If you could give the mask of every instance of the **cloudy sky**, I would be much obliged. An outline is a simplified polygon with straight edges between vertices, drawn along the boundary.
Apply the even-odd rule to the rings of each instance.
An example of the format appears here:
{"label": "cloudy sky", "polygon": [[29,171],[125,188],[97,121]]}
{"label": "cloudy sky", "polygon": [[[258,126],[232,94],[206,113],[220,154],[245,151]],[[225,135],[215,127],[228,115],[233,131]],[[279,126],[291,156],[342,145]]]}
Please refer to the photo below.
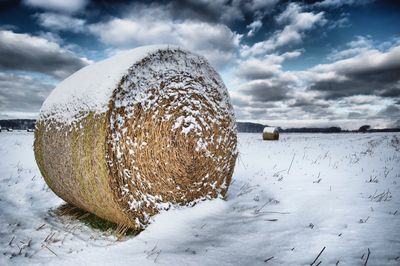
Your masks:
{"label": "cloudy sky", "polygon": [[0,119],[37,117],[41,104],[56,84],[80,68],[124,50],[143,45],[165,43],[178,45],[204,55],[220,73],[229,90],[238,120],[258,122],[284,127],[315,126],[338,126],[352,130],[364,124],[380,127],[400,126],[400,5],[399,1],[347,0],[294,1],[264,0],[189,0],[161,1],[20,0],[0,0]]}

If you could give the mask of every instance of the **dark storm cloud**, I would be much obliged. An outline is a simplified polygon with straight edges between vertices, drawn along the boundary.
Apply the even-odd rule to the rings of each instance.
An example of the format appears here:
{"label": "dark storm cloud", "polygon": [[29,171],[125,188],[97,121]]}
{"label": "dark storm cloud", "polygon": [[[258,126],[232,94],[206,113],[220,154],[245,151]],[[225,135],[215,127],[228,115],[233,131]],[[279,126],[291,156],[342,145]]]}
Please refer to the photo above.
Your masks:
{"label": "dark storm cloud", "polygon": [[313,117],[317,118],[322,117],[332,116],[335,114],[328,108],[332,106],[329,102],[311,97],[297,96],[292,103],[288,103],[288,107],[295,109],[293,110],[298,110],[298,113],[306,113]]}
{"label": "dark storm cloud", "polygon": [[389,117],[399,118],[400,116],[400,107],[395,105],[389,105],[378,113],[378,116]]}
{"label": "dark storm cloud", "polygon": [[50,75],[57,78],[64,78],[81,68],[89,63],[89,62],[76,56],[71,52],[61,48],[58,44],[47,40],[43,38],[34,36],[27,34],[20,34],[9,31],[0,31],[0,69],[7,70],[18,70],[38,72]]}
{"label": "dark storm cloud", "polygon": [[251,58],[246,60],[240,61],[237,71],[238,76],[247,81],[247,82],[243,84],[239,90],[239,93],[245,95],[251,100],[251,105],[253,108],[255,103],[264,103],[276,101],[282,101],[290,99],[292,97],[289,92],[292,92],[296,82],[296,77],[288,72],[282,71],[282,63],[287,60],[300,56],[302,52],[301,50],[295,50],[297,51],[288,52],[281,54],[270,54],[259,59]]}
{"label": "dark storm cloud", "polygon": [[44,83],[37,78],[22,75],[18,75],[9,73],[0,73],[0,112],[12,112],[16,111],[31,112],[38,112],[45,98],[49,93],[54,86],[48,83]]}
{"label": "dark storm cloud", "polygon": [[385,97],[393,98],[400,97],[400,87],[395,88],[393,87],[382,91],[382,94],[381,92],[380,96]]}
{"label": "dark storm cloud", "polygon": [[303,111],[303,112],[308,114],[313,117],[318,119],[319,118],[329,118],[327,117],[333,118],[337,118],[334,112],[326,107],[329,107],[327,106],[315,104],[311,104],[309,105],[305,105],[299,108]]}
{"label": "dark storm cloud", "polygon": [[242,94],[250,96],[252,101],[259,102],[281,101],[289,98],[288,93],[290,90],[287,83],[283,82],[274,83],[269,81],[263,80],[257,80],[250,82],[246,83],[240,91]]}
{"label": "dark storm cloud", "polygon": [[299,98],[295,99],[295,102],[291,104],[288,105],[291,107],[301,107],[301,108],[309,106],[314,106],[318,107],[325,108],[329,107],[329,104],[327,102],[317,101],[313,98],[311,97],[307,98],[301,97],[297,97]]}
{"label": "dark storm cloud", "polygon": [[15,8],[16,7],[20,4],[19,1],[11,0],[0,0],[0,12],[3,11],[7,10],[11,8]]}
{"label": "dark storm cloud", "polygon": [[351,119],[355,119],[362,118],[366,115],[359,112],[349,112],[348,114],[348,118]]}
{"label": "dark storm cloud", "polygon": [[277,4],[278,0],[235,0],[231,1],[227,0],[205,0],[201,1],[195,0],[177,0],[171,2],[172,9],[171,10],[174,17],[183,18],[199,19],[204,21],[213,22],[218,22],[231,23],[231,22],[244,20],[247,14],[251,17],[258,16],[262,13],[267,13]]}
{"label": "dark storm cloud", "polygon": [[233,97],[231,94],[231,100],[233,105],[240,108],[241,107],[249,106],[247,105],[249,104],[248,100],[242,99],[239,97]]}
{"label": "dark storm cloud", "polygon": [[262,109],[277,107],[277,103],[275,102],[270,101],[266,102],[256,101],[249,100],[247,96],[243,97],[243,95],[244,94],[240,93],[233,92],[230,94],[232,103],[236,108],[248,108],[246,107],[255,108],[264,108]]}
{"label": "dark storm cloud", "polygon": [[266,79],[273,78],[276,74],[276,70],[271,67],[266,69],[262,69],[251,66],[245,66],[241,65],[238,74],[238,76],[243,78],[247,80],[251,80]]}
{"label": "dark storm cloud", "polygon": [[[390,86],[395,86],[395,84],[391,83],[378,82],[374,81],[369,83],[368,80],[351,79],[344,81],[336,81],[334,80],[317,82],[309,88],[312,90],[316,90],[322,92],[321,98],[322,96],[324,99],[333,100],[356,95],[388,95],[383,92],[390,90],[397,90],[394,88],[390,88]],[[385,87],[389,86],[389,88]]]}
{"label": "dark storm cloud", "polygon": [[223,23],[229,25],[239,22],[243,23],[254,18],[260,18],[266,14],[271,13],[280,0],[200,0],[173,0],[171,1],[157,0],[150,1],[142,0],[135,1],[121,0],[111,2],[104,0],[99,0],[90,2],[88,9],[89,13],[94,11],[90,8],[97,9],[101,9],[103,13],[107,13],[113,16],[117,16],[123,14],[132,9],[140,12],[141,6],[151,9],[160,8],[174,20],[189,20],[206,22],[211,23]]}
{"label": "dark storm cloud", "polygon": [[349,80],[341,81],[332,80],[328,81],[323,81],[317,82],[310,87],[311,90],[316,90],[322,92],[322,97],[325,99],[333,100],[356,95],[373,95],[391,98],[396,97],[400,97],[399,91],[400,91],[399,85],[395,79],[395,81],[385,80],[377,81],[379,80],[372,80],[369,78],[365,78],[365,79],[348,76]]}
{"label": "dark storm cloud", "polygon": [[171,11],[174,17],[192,18],[196,18],[205,21],[213,22],[217,22],[221,20],[227,21],[240,20],[244,19],[242,11],[238,7],[237,1],[230,4],[219,1],[207,1],[185,0],[178,0],[171,3],[172,6]]}
{"label": "dark storm cloud", "polygon": [[[400,85],[400,45],[385,53],[373,50],[352,58],[325,65],[320,65],[312,69],[312,72],[316,74],[316,79],[310,87],[311,90],[322,92],[325,99],[336,99],[356,95],[376,95],[384,97],[399,97]],[[324,78],[320,79],[317,75],[324,75],[324,74],[333,76],[330,78]]]}

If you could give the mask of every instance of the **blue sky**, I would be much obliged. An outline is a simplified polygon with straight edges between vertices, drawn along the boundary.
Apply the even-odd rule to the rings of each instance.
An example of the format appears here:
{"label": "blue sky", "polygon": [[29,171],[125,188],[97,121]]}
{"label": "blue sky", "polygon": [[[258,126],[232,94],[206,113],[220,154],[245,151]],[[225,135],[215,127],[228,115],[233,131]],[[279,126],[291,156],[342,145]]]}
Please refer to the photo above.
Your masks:
{"label": "blue sky", "polygon": [[338,126],[351,129],[367,124],[377,127],[387,127],[400,126],[400,26],[400,5],[397,1],[345,0],[297,1],[262,0],[192,0],[156,1],[25,0],[18,1],[0,0],[0,118],[37,118],[41,104],[57,83],[82,67],[127,49],[149,44],[168,43],[178,45],[205,56],[220,73],[228,88],[239,121],[251,121],[284,127],[313,126]]}

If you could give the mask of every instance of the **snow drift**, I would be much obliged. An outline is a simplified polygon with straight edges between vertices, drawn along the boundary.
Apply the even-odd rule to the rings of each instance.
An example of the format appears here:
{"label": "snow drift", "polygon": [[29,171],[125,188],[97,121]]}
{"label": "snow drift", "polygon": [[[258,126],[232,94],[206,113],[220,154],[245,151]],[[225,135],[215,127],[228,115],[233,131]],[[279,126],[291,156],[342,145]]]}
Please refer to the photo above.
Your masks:
{"label": "snow drift", "polygon": [[224,196],[230,183],[237,155],[237,140],[234,114],[226,88],[220,77],[204,58],[176,47],[160,46],[144,46],[115,56],[82,69],[59,84],[44,102],[36,127],[34,147],[36,160],[45,181],[54,192],[65,201],[120,225],[139,230],[145,227],[152,215],[175,206],[192,205],[200,200]]}

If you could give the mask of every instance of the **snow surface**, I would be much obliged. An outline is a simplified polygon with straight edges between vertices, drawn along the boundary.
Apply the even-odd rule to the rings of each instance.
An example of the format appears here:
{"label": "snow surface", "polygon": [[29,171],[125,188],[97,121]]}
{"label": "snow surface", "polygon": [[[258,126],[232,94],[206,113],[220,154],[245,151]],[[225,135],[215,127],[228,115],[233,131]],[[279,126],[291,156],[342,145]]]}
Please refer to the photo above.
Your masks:
{"label": "snow surface", "polygon": [[203,265],[310,265],[322,249],[326,247],[317,261],[323,265],[359,265],[363,265],[370,250],[368,265],[400,265],[400,133],[342,134],[281,134],[280,140],[275,142],[263,142],[260,134],[239,134],[239,148],[240,154],[227,198],[201,202],[196,206],[160,213],[146,230],[136,237],[129,237],[117,242],[114,237],[90,228],[70,218],[55,216],[53,211],[64,202],[54,195],[42,179],[35,163],[32,148],[33,134],[24,132],[1,132],[0,137],[0,258],[0,265]]}
{"label": "snow surface", "polygon": [[131,66],[140,61],[145,57],[154,52],[164,49],[176,49],[176,47],[168,45],[150,45],[136,48],[128,51],[122,52],[112,57],[85,67],[76,72],[58,84],[45,101],[42,106],[40,113],[40,119],[53,119],[58,122],[69,124],[79,119],[90,112],[101,113],[107,111],[108,104],[113,91]]}
{"label": "snow surface", "polygon": [[274,127],[266,127],[263,129],[263,133],[273,133],[278,130]]}

